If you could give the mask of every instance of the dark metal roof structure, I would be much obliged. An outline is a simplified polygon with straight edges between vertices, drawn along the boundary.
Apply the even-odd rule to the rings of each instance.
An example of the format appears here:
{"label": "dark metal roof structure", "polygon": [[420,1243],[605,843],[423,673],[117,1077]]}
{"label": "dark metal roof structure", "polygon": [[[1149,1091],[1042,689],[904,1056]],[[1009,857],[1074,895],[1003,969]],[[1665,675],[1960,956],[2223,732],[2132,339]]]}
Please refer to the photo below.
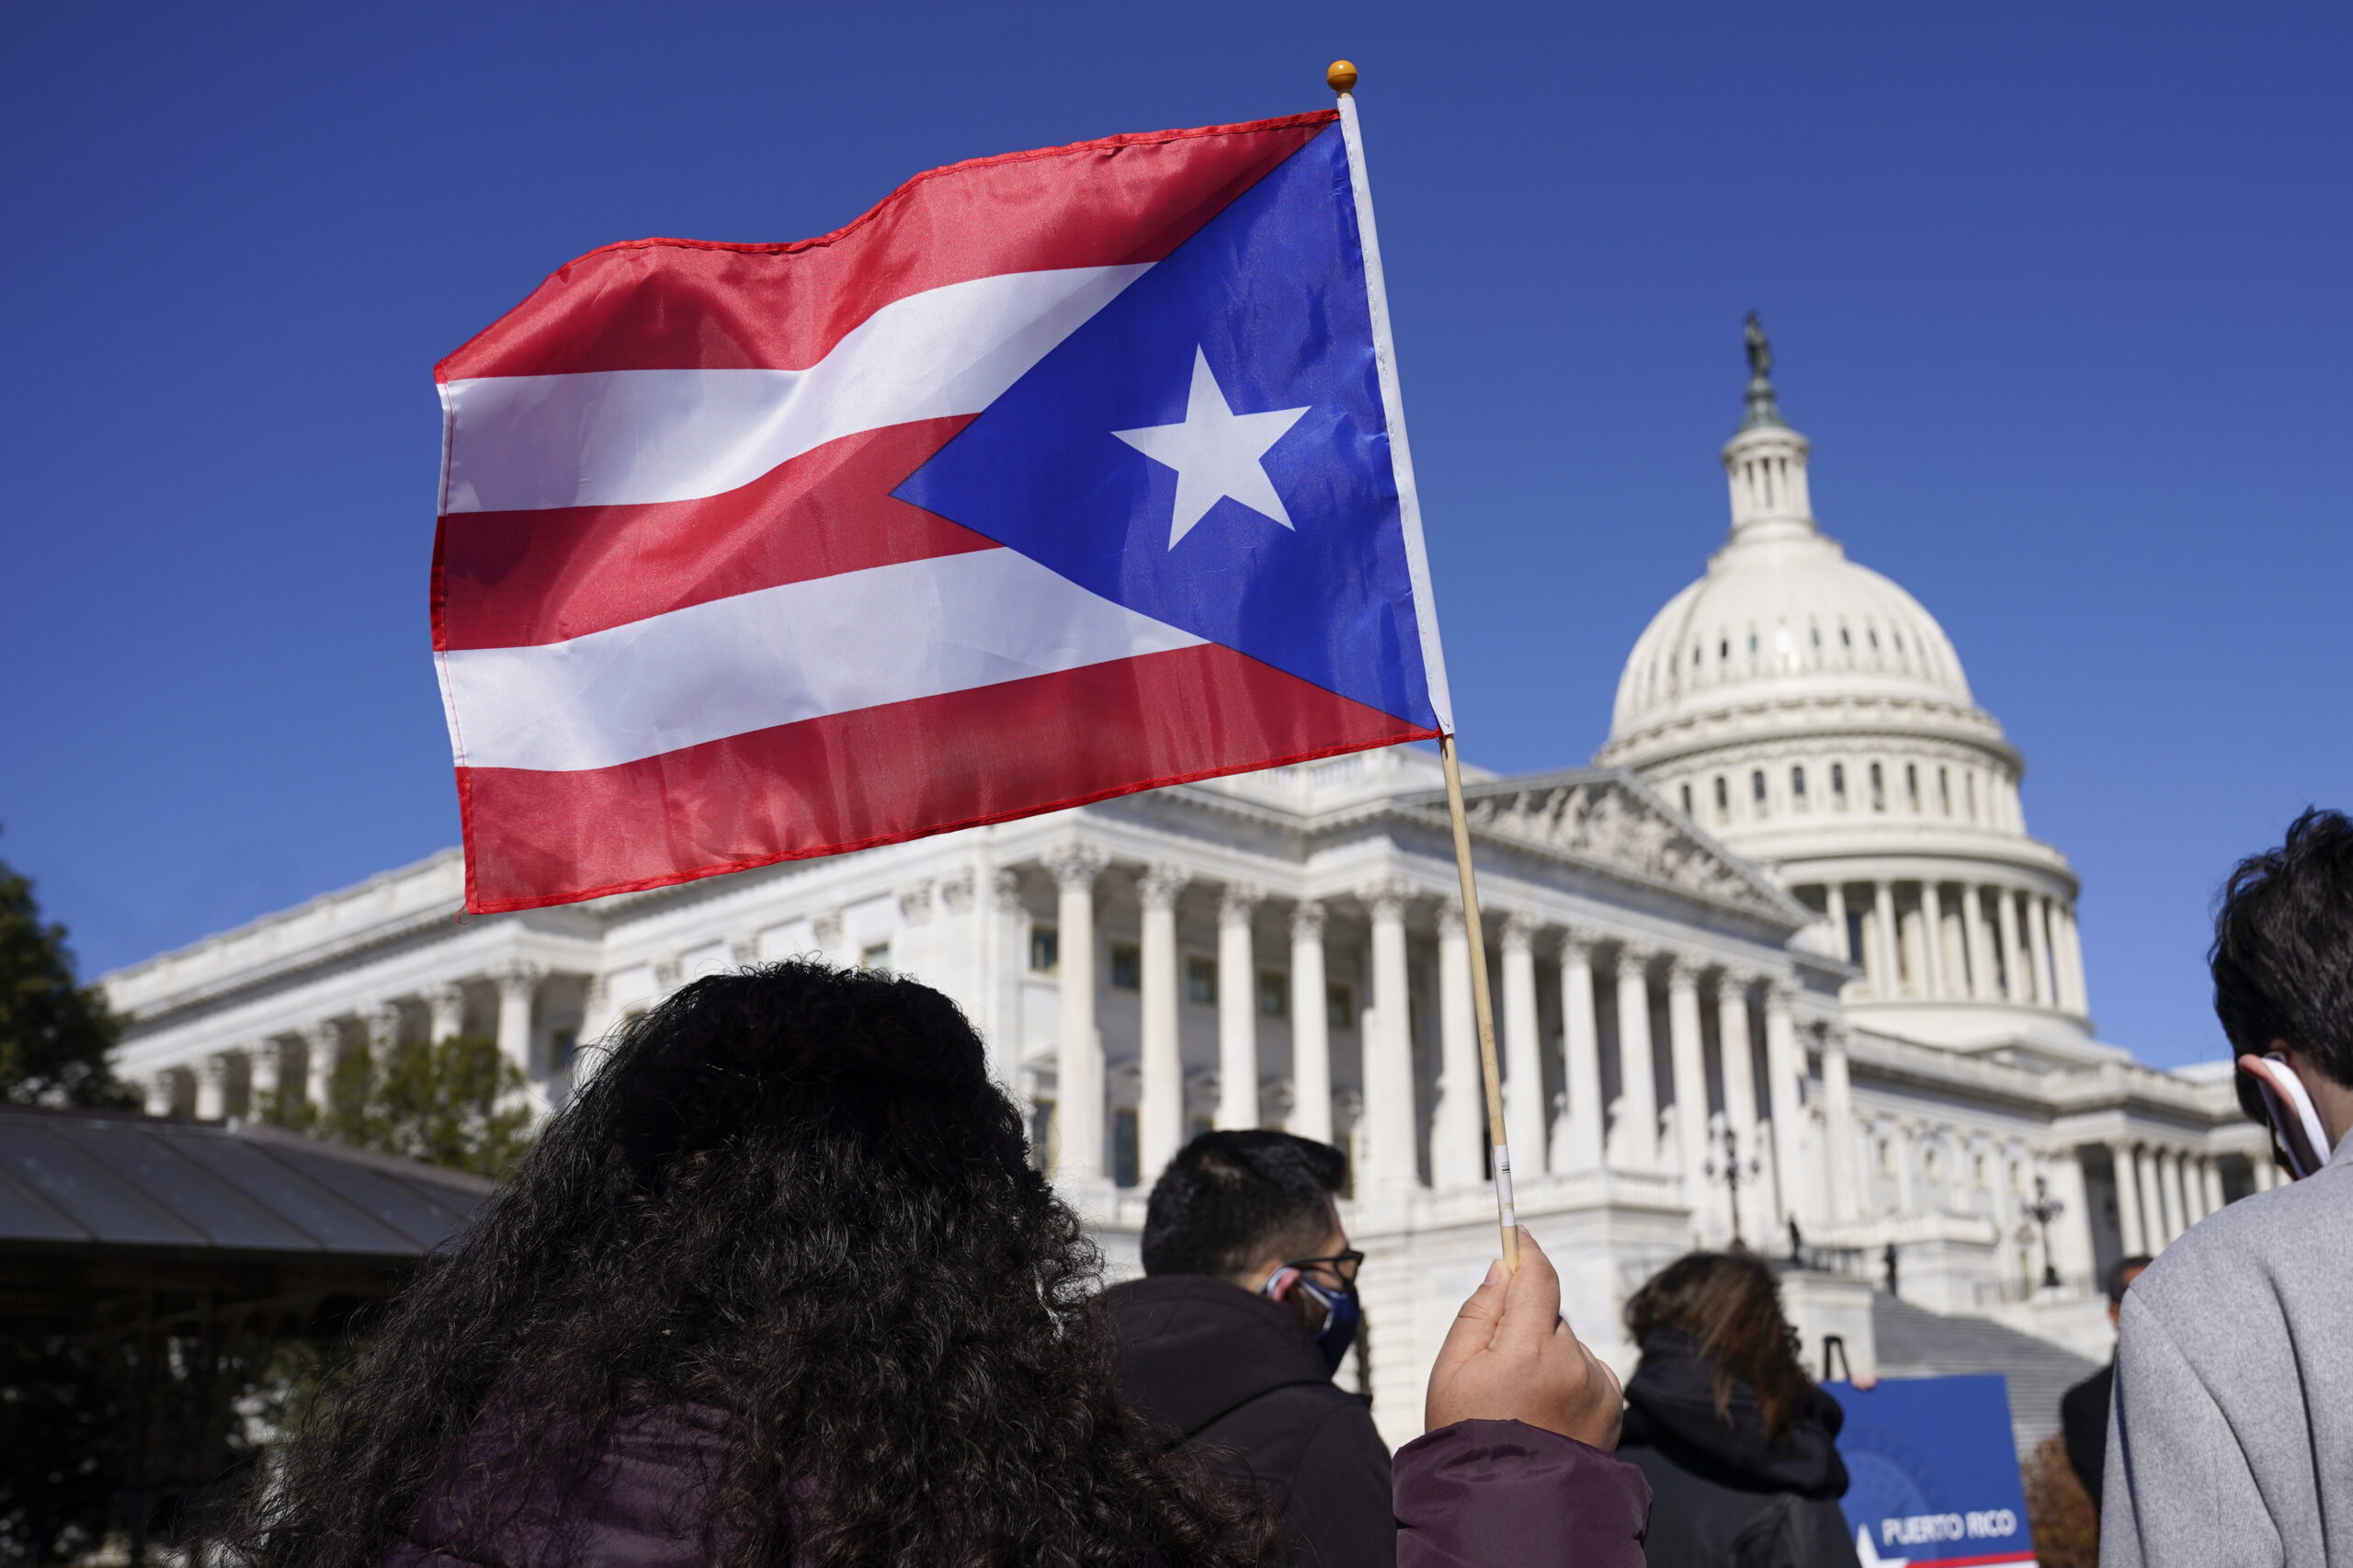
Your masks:
{"label": "dark metal roof structure", "polygon": [[120,1257],[135,1255],[198,1261],[397,1263],[420,1257],[451,1237],[495,1185],[483,1178],[352,1149],[255,1123],[196,1123],[130,1113],[0,1108],[0,1252]]}

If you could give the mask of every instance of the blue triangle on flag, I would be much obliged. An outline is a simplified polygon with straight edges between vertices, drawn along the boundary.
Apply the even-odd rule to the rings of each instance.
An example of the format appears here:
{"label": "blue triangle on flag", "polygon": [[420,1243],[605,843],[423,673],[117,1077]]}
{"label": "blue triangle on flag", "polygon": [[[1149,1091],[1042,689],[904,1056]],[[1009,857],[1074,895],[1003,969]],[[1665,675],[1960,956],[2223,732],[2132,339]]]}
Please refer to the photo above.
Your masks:
{"label": "blue triangle on flag", "polygon": [[[1344,144],[1335,126],[1294,153],[1057,346],[892,494],[1016,550],[1101,596],[1400,719],[1435,730],[1375,361],[1366,278]],[[1205,406],[1200,369],[1205,367],[1215,395]]]}

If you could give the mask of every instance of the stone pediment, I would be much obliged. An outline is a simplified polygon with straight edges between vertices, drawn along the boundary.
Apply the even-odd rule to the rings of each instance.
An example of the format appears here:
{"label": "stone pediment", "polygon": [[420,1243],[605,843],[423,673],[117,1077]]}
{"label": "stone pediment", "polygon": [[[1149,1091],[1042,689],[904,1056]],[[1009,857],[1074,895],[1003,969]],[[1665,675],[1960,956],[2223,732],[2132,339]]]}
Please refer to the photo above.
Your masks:
{"label": "stone pediment", "polygon": [[[1473,835],[1535,847],[1637,881],[1667,888],[1794,926],[1813,916],[1757,868],[1732,855],[1623,770],[1594,769],[1465,785],[1466,817]],[[1412,804],[1443,821],[1448,814],[1443,793],[1417,796]]]}

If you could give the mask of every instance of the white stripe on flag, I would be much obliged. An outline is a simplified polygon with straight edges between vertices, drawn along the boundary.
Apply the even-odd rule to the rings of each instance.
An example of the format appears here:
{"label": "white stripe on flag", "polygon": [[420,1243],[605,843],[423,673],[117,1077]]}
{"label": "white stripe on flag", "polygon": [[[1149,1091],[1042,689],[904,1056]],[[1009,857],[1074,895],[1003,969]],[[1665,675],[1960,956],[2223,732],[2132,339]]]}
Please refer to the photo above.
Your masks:
{"label": "white stripe on flag", "polygon": [[1202,640],[1098,597],[1018,553],[1001,548],[875,567],[707,602],[559,643],[517,648],[449,651],[439,654],[457,766],[559,771],[608,767],[777,725],[1199,644]]}
{"label": "white stripe on flag", "polygon": [[918,420],[979,413],[1143,271],[1149,264],[1006,274],[949,285],[899,299],[876,311],[808,369],[661,369],[457,380],[441,388],[449,432],[444,514],[687,500],[718,494],[749,483],[788,460],[847,435]]}

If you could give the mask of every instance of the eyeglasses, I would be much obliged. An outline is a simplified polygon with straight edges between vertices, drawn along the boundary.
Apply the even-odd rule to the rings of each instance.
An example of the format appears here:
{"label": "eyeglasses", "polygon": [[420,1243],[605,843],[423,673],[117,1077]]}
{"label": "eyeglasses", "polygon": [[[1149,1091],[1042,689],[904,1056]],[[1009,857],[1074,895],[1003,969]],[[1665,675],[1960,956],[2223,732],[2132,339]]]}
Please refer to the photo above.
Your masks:
{"label": "eyeglasses", "polygon": [[1289,1260],[1282,1267],[1297,1269],[1302,1274],[1318,1267],[1325,1268],[1340,1280],[1344,1287],[1352,1290],[1356,1285],[1358,1274],[1367,1256],[1360,1251],[1350,1249],[1333,1256]]}

